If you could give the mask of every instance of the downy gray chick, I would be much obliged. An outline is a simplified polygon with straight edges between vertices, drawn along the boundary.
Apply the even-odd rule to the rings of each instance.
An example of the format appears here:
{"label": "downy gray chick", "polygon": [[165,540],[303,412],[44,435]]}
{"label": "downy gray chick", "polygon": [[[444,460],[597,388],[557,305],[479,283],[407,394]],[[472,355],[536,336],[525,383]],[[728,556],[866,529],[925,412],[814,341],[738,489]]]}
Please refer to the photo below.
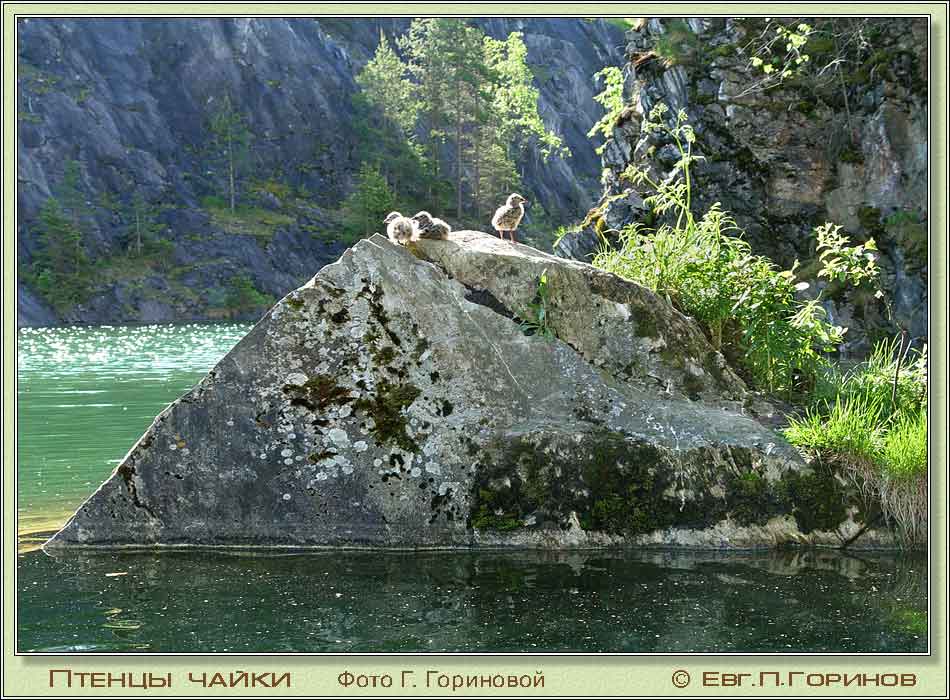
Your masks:
{"label": "downy gray chick", "polygon": [[524,205],[528,201],[518,193],[512,193],[507,199],[506,204],[498,208],[494,214],[491,221],[492,225],[498,232],[500,238],[505,239],[505,232],[509,233],[512,242],[515,242],[515,232],[524,215]]}
{"label": "downy gray chick", "polygon": [[450,225],[441,219],[433,217],[428,211],[422,211],[413,216],[411,221],[415,222],[419,238],[442,240],[447,239],[451,230]]}
{"label": "downy gray chick", "polygon": [[403,245],[413,239],[414,227],[413,221],[406,217],[402,216],[399,212],[393,211],[388,214],[384,222],[387,226],[387,236],[392,242]]}

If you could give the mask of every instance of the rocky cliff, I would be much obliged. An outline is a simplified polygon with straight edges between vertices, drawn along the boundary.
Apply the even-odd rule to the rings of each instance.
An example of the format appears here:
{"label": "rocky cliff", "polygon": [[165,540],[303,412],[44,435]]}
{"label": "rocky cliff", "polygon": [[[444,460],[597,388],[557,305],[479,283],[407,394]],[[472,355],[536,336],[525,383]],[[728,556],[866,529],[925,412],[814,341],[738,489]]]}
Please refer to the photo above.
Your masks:
{"label": "rocky cliff", "polygon": [[[80,305],[54,310],[21,279],[18,294],[19,325],[77,322],[172,321],[223,315],[230,282],[243,277],[258,291],[278,299],[342,252],[342,244],[317,232],[333,229],[331,214],[349,190],[355,169],[352,97],[358,89],[354,78],[376,48],[381,29],[391,37],[407,29],[408,20],[230,18],[224,19],[23,19],[18,23],[18,262],[27,271],[39,245],[37,217],[41,204],[62,187],[67,163],[78,163],[75,188],[87,211],[82,245],[95,267],[93,294]],[[538,207],[553,218],[575,219],[594,202],[599,165],[584,134],[599,116],[591,76],[604,65],[622,61],[622,31],[604,21],[512,18],[478,20],[487,34],[503,39],[511,31],[522,31],[540,94],[540,112],[547,126],[560,134],[574,155],[542,165],[536,152],[528,152],[519,166]],[[205,159],[209,107],[228,94],[254,134],[253,166],[260,208],[250,220],[236,220],[205,205],[204,198],[218,187],[224,174]],[[156,224],[170,244],[146,262],[133,264],[124,258],[135,219],[135,193],[154,204]],[[256,317],[260,308],[244,313]]]}
{"label": "rocky cliff", "polygon": [[[108,479],[46,547],[203,545],[207,546],[570,547],[665,544],[721,548],[772,546],[783,543],[838,543],[858,530],[864,510],[833,475],[807,466],[783,439],[755,419],[747,390],[694,323],[648,290],[582,263],[559,258],[482,233],[463,230],[446,241],[424,241],[405,249],[378,235],[362,241],[276,305],[196,387],[161,413]],[[888,532],[871,531],[859,544],[887,544]]]}
{"label": "rocky cliff", "polygon": [[599,243],[600,233],[649,219],[641,194],[619,177],[629,165],[648,168],[659,181],[670,174],[678,156],[670,144],[640,130],[645,117],[656,103],[666,103],[672,114],[685,109],[697,135],[696,154],[706,159],[694,165],[694,203],[700,212],[717,200],[734,215],[754,250],[787,267],[798,258],[806,269],[814,257],[814,227],[828,221],[840,224],[857,241],[874,237],[880,247],[884,289],[893,302],[894,320],[888,319],[885,305],[868,293],[828,294],[827,308],[835,323],[851,328],[847,350],[862,354],[870,341],[901,326],[920,342],[927,335],[927,232],[928,204],[927,19],[842,20],[839,24],[803,19],[816,30],[802,49],[811,59],[785,80],[762,80],[768,77],[751,59],[766,27],[762,19],[652,19],[627,34],[624,97],[627,104],[603,150],[604,192],[587,229],[563,239],[559,253],[585,259]]}

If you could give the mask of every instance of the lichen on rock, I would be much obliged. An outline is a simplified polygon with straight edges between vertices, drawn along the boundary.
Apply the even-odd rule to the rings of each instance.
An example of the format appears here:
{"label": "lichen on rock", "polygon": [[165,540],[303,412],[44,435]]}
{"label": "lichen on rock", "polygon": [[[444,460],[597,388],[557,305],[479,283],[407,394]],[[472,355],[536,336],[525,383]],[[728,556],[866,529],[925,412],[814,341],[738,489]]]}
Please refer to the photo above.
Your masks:
{"label": "lichen on rock", "polygon": [[[834,542],[838,525],[854,530],[854,509],[779,437],[744,411],[745,386],[708,344],[694,323],[647,290],[577,262],[564,260],[478,232],[462,231],[443,241],[420,241],[414,253],[377,235],[360,242],[275,306],[195,388],[161,413],[113,474],[46,546],[187,546],[575,547],[666,544],[714,547],[770,546],[786,542]],[[517,316],[536,293],[538,275],[548,270],[550,320],[558,337],[526,336]],[[865,541],[885,542],[886,532]]]}

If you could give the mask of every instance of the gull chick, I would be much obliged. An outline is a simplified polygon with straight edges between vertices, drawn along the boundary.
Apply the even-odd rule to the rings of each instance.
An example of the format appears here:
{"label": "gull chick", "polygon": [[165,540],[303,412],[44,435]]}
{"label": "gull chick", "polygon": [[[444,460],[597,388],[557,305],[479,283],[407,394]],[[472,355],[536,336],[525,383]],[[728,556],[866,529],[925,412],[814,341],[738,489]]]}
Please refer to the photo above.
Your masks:
{"label": "gull chick", "polygon": [[428,211],[421,211],[411,218],[416,226],[419,238],[442,240],[447,239],[451,229],[450,225],[441,219],[433,217]]}
{"label": "gull chick", "polygon": [[505,239],[506,231],[510,236],[511,241],[515,242],[515,232],[524,215],[524,204],[528,202],[524,197],[516,193],[512,193],[507,199],[507,203],[497,209],[491,221],[492,225],[498,233],[500,238]]}
{"label": "gull chick", "polygon": [[414,231],[413,221],[406,217],[402,216],[399,212],[393,211],[388,214],[384,221],[387,226],[387,235],[390,240],[395,243],[404,245],[412,239]]}

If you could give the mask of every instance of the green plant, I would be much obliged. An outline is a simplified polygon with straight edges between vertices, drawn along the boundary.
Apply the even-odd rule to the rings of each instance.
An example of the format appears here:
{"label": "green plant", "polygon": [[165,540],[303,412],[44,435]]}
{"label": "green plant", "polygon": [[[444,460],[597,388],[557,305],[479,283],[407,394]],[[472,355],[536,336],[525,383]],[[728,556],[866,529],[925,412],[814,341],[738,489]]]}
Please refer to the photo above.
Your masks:
{"label": "green plant", "polygon": [[[672,177],[657,181],[648,171],[631,166],[620,179],[653,193],[644,200],[660,224],[652,228],[636,223],[621,229],[617,245],[606,243],[593,265],[637,282],[662,295],[680,310],[696,318],[704,327],[713,346],[746,371],[753,382],[773,392],[789,395],[811,391],[818,379],[819,371],[828,365],[826,355],[841,343],[845,329],[828,323],[820,296],[803,300],[801,295],[810,285],[797,279],[798,262],[788,270],[779,270],[768,258],[753,254],[733,219],[715,202],[700,218],[693,214],[691,166],[701,158],[693,154],[695,135],[682,109],[668,125],[665,120],[669,109],[658,103],[643,124],[642,131],[672,141],[680,155]],[[857,285],[877,277],[873,241],[853,246],[834,224],[826,224],[816,229],[821,276]]]}
{"label": "green plant", "polygon": [[237,312],[250,311],[270,306],[274,300],[271,296],[263,293],[258,290],[251,279],[244,275],[235,275],[231,279],[224,297],[224,303],[230,309]]}
{"label": "green plant", "polygon": [[[600,134],[606,139],[611,136],[613,129],[619,120],[624,109],[623,86],[624,81],[623,74],[620,68],[612,66],[607,66],[594,75],[594,79],[603,79],[604,89],[593,98],[604,107],[605,113],[597,123],[587,132],[588,139]],[[601,154],[604,148],[603,144],[596,149],[596,153]]]}
{"label": "green plant", "polygon": [[812,397],[812,404],[816,406],[828,406],[840,397],[846,398],[857,397],[864,402],[878,404],[887,416],[905,417],[921,410],[926,400],[927,364],[927,351],[926,346],[912,354],[908,348],[905,353],[912,356],[901,361],[901,340],[899,336],[891,340],[883,340],[876,344],[866,361],[843,373],[831,367],[823,374]]}
{"label": "green plant", "polygon": [[349,196],[345,199],[341,208],[342,230],[342,237],[344,241],[351,243],[378,230],[387,214],[396,208],[396,198],[386,179],[377,165],[363,162],[358,173],[356,186]]}
{"label": "green plant", "polygon": [[789,24],[773,23],[769,22],[764,32],[756,43],[750,43],[751,55],[749,62],[750,67],[761,72],[761,86],[773,86],[796,73],[803,64],[807,64],[811,59],[810,55],[804,51],[814,28],[806,23]]}
{"label": "green plant", "polygon": [[550,287],[547,275],[547,268],[540,275],[535,296],[528,305],[521,321],[521,329],[527,335],[539,335],[549,340],[557,337],[556,331],[551,324],[549,311],[550,301]]}
{"label": "green plant", "polygon": [[39,232],[39,248],[30,267],[24,271],[24,277],[55,309],[61,312],[86,299],[90,290],[89,261],[83,245],[82,221],[78,212],[74,213],[64,208],[56,197],[50,197],[42,206],[37,224]]}
{"label": "green plant", "polygon": [[222,161],[227,173],[227,191],[229,208],[233,213],[236,208],[240,179],[245,169],[248,159],[252,134],[245,117],[234,105],[229,94],[225,94],[218,99],[212,102],[213,108],[208,119],[209,145],[216,159]]}
{"label": "green plant", "polygon": [[792,417],[784,435],[792,444],[831,454],[846,455],[848,459],[872,461],[880,454],[883,445],[885,408],[881,399],[873,395],[855,395],[836,398],[829,410],[809,409],[803,417]]}
{"label": "green plant", "polygon": [[909,479],[926,474],[927,456],[927,417],[925,411],[920,410],[899,420],[888,432],[883,442],[881,453],[883,470],[888,477],[897,480]]}
{"label": "green plant", "polygon": [[825,379],[811,406],[803,416],[792,417],[784,433],[790,442],[840,466],[844,475],[868,501],[877,501],[886,519],[895,525],[899,537],[908,547],[921,544],[926,534],[927,482],[926,347],[908,362],[902,362],[903,348],[895,341],[878,342],[868,360],[845,374],[833,373]]}
{"label": "green plant", "polygon": [[215,196],[202,197],[201,202],[213,225],[232,235],[245,235],[267,240],[271,238],[278,228],[290,226],[295,222],[294,217],[288,214],[273,211],[260,207],[238,205],[233,211],[223,198]]}
{"label": "green plant", "polygon": [[663,62],[667,67],[671,66],[689,63],[692,58],[700,52],[702,48],[700,39],[690,28],[688,24],[682,19],[674,19],[668,21],[665,26],[666,32],[659,36],[654,45],[654,52]]}

